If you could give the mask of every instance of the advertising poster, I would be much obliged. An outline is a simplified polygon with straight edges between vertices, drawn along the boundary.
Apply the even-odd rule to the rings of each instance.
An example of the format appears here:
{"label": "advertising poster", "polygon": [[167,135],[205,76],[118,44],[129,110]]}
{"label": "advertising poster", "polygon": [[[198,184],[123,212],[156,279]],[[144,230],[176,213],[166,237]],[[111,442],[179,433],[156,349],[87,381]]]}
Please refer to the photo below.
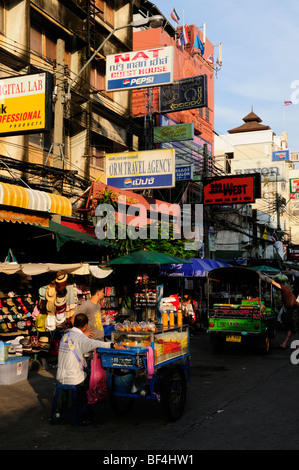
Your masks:
{"label": "advertising poster", "polygon": [[175,186],[175,149],[158,150],[153,150],[137,152],[128,152],[112,154],[106,154],[106,184],[117,188],[134,190],[141,189],[169,188]]}
{"label": "advertising poster", "polygon": [[167,46],[147,50],[135,51],[106,56],[106,91],[126,90],[130,89],[150,87],[173,83],[174,57],[174,46]]}
{"label": "advertising poster", "polygon": [[22,75],[6,78],[0,80],[0,136],[40,132],[50,130],[52,93],[51,86],[51,75],[47,73],[39,73],[41,74]]}

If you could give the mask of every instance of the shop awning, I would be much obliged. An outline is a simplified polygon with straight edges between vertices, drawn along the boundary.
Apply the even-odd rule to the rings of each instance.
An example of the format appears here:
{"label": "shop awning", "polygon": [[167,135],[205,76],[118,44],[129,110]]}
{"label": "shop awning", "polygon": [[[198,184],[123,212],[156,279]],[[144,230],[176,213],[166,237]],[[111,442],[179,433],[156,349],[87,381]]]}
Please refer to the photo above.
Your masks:
{"label": "shop awning", "polygon": [[48,227],[41,226],[39,227],[55,234],[56,238],[56,245],[58,252],[65,243],[70,242],[76,242],[89,245],[98,246],[109,247],[113,247],[110,243],[103,240],[98,239],[86,234],[62,225],[50,220]]}
{"label": "shop awning", "polygon": [[0,205],[41,212],[66,216],[72,216],[72,208],[71,201],[66,197],[46,192],[22,187],[5,183],[0,183]]}
{"label": "shop awning", "polygon": [[90,265],[86,263],[65,264],[53,263],[28,263],[20,264],[12,262],[13,263],[0,263],[0,273],[7,274],[23,274],[29,276],[36,275],[53,272],[58,272],[60,271],[76,275],[87,275],[91,274],[98,278],[104,278],[110,275],[114,271],[111,269],[103,269],[97,266]]}

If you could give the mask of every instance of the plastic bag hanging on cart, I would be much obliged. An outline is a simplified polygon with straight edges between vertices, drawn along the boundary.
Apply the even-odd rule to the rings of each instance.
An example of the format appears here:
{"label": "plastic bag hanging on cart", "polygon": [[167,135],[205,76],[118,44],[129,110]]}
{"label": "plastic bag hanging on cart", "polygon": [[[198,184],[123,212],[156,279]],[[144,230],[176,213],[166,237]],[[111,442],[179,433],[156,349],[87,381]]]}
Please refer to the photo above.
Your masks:
{"label": "plastic bag hanging on cart", "polygon": [[94,404],[98,402],[98,401],[102,401],[107,400],[109,396],[109,392],[108,383],[105,371],[102,366],[100,358],[98,356],[96,351],[94,351],[94,355],[91,364],[91,371],[89,384],[88,397],[88,404]]}

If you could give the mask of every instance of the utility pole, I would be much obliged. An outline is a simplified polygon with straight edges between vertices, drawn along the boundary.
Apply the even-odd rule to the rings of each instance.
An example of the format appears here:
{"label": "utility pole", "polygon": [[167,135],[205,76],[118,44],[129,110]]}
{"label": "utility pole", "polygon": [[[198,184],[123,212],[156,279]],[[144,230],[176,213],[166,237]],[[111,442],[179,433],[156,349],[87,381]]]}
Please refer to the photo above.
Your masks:
{"label": "utility pole", "polygon": [[[64,169],[65,164],[64,153],[64,141],[63,137],[64,121],[63,123],[64,115],[64,102],[63,104],[64,92],[63,86],[64,78],[64,64],[65,44],[62,39],[57,39],[57,53],[56,84],[56,98],[54,108],[54,121],[53,144],[52,143],[53,151],[53,166],[57,168]],[[61,193],[63,189],[63,180],[55,185],[55,192]]]}
{"label": "utility pole", "polygon": [[[204,231],[204,258],[210,259],[209,233],[209,227],[210,209],[209,205],[204,205],[203,208],[203,215],[204,221],[203,219]],[[208,157],[207,144],[203,144],[203,182],[205,183],[206,180],[208,176]]]}

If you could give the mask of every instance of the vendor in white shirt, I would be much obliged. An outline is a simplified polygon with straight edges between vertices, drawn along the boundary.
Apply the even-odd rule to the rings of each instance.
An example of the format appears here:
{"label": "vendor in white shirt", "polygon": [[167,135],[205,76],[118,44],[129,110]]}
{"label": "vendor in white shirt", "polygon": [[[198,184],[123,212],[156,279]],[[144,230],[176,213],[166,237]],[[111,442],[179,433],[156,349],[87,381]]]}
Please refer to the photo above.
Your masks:
{"label": "vendor in white shirt", "polygon": [[103,348],[109,348],[113,347],[117,349],[126,349],[111,342],[106,342],[98,340],[94,340],[83,334],[86,332],[88,324],[88,318],[84,313],[76,315],[74,322],[74,327],[67,331],[64,335],[60,343],[58,358],[57,381],[63,384],[74,385],[83,384],[86,377],[86,373],[84,369],[86,368],[86,362],[84,355],[100,347]]}
{"label": "vendor in white shirt", "polygon": [[70,385],[77,385],[77,404],[80,422],[90,422],[92,415],[87,405],[87,393],[89,385],[89,374],[87,374],[87,363],[84,355],[100,347],[105,348],[125,349],[125,347],[117,345],[111,342],[106,342],[99,340],[93,340],[86,335],[91,333],[87,332],[88,322],[88,317],[83,313],[76,315],[74,322],[74,326],[66,332],[60,342],[58,358],[57,381],[63,384]]}

